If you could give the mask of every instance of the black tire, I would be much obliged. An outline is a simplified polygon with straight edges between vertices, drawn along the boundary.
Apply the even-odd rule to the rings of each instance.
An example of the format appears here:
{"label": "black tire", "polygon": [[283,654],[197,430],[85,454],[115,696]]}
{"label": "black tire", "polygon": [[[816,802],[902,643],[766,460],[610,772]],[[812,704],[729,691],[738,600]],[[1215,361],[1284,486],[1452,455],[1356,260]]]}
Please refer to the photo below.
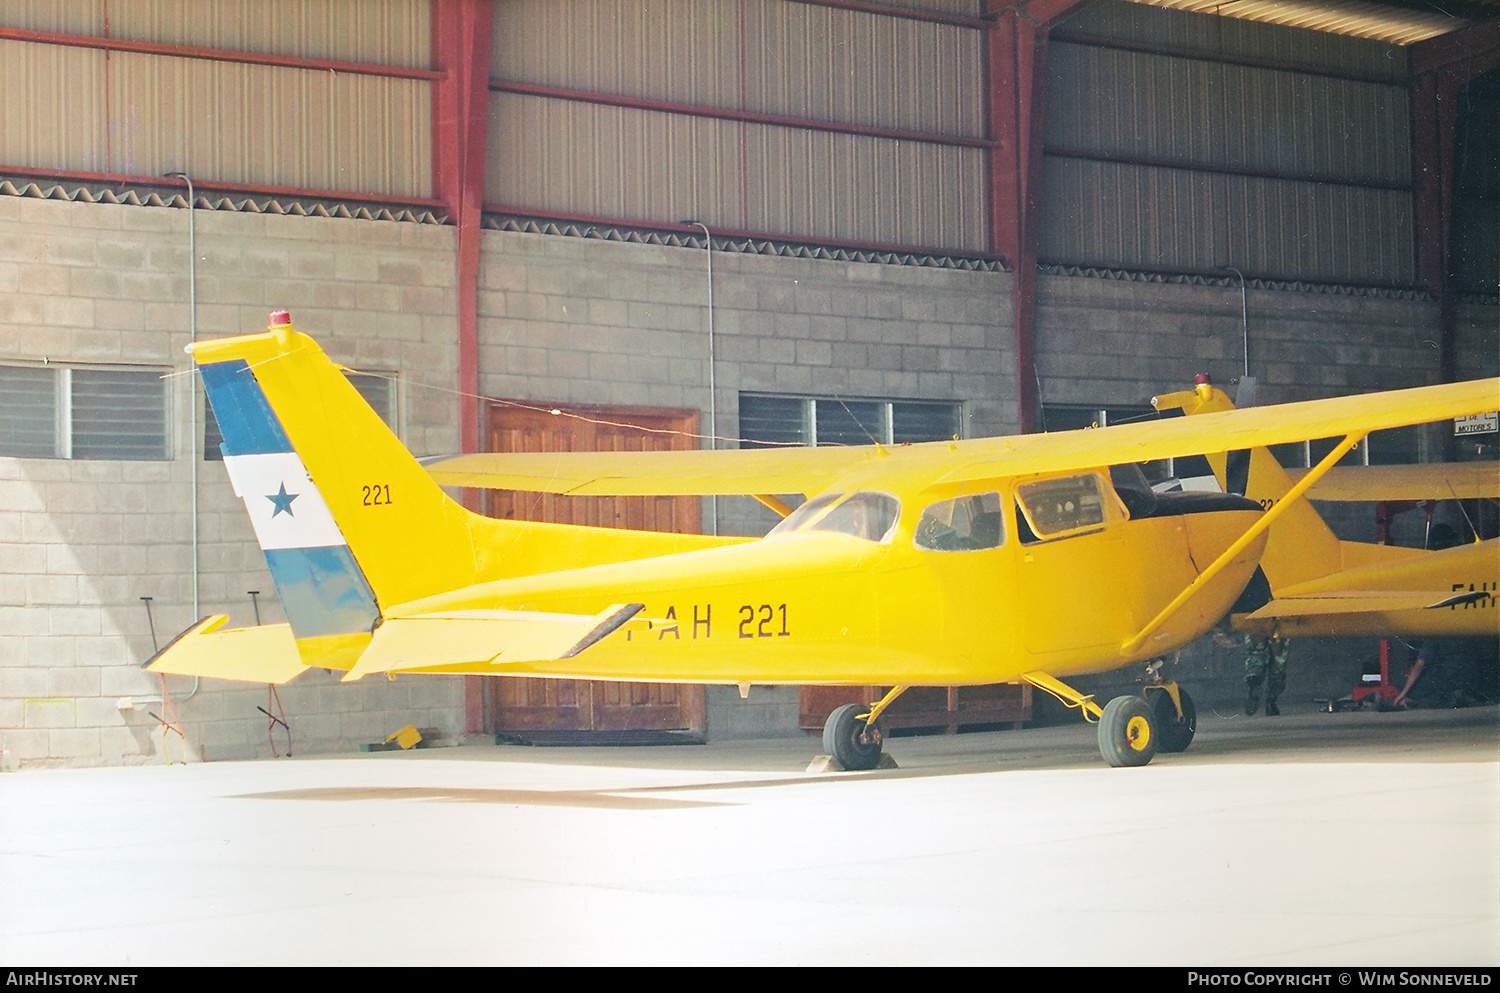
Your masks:
{"label": "black tire", "polygon": [[1157,737],[1157,751],[1161,753],[1179,753],[1185,751],[1193,740],[1196,729],[1196,716],[1195,705],[1186,690],[1179,686],[1178,691],[1182,712],[1180,717],[1170,695],[1166,690],[1157,690],[1150,695]]}
{"label": "black tire", "polygon": [[1157,738],[1152,707],[1144,698],[1133,696],[1120,696],[1109,702],[1103,710],[1098,726],[1098,740],[1100,751],[1106,763],[1113,767],[1133,767],[1146,765],[1154,756],[1157,749]]}
{"label": "black tire", "polygon": [[823,736],[823,746],[826,753],[832,755],[847,771],[873,770],[879,763],[882,751],[883,737],[879,723],[867,730],[865,722],[860,715],[869,712],[868,705],[846,704],[834,710],[826,721]]}

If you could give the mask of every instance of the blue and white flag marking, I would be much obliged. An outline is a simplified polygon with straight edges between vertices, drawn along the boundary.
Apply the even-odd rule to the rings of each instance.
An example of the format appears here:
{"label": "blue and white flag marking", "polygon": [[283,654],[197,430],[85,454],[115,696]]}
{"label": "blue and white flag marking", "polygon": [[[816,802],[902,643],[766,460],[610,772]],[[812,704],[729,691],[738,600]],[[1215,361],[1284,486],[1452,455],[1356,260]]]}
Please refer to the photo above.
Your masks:
{"label": "blue and white flag marking", "polygon": [[289,625],[297,638],[370,632],[381,617],[374,594],[326,503],[247,364],[242,359],[200,366],[200,371],[223,436],[224,463],[236,494],[243,500],[274,581]]}
{"label": "blue and white flag marking", "polygon": [[245,455],[225,455],[224,463],[236,493],[244,502],[262,550],[343,546],[346,542],[321,494],[313,483],[300,457],[294,451]]}

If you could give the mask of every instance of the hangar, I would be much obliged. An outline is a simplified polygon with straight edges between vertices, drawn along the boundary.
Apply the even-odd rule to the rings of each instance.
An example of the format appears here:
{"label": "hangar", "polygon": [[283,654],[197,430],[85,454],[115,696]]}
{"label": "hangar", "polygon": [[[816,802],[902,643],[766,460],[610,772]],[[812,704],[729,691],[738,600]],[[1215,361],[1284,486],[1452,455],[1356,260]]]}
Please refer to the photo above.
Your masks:
{"label": "hangar", "polygon": [[[1199,3],[778,0],[577,3],[555,0],[199,4],[103,1],[84,5],[19,4],[0,15],[7,93],[0,143],[0,745],[18,766],[157,762],[167,746],[199,759],[256,757],[276,748],[263,708],[286,714],[297,751],[345,751],[410,723],[448,735],[666,728],[713,738],[795,735],[820,703],[795,687],[674,690],[411,677],[346,685],[314,672],[279,691],[154,678],[138,668],[160,642],[211,611],[243,624],[280,617],[269,574],[217,458],[216,430],[182,349],[192,340],[262,330],[269,310],[292,310],[419,456],[530,446],[716,445],[923,439],[1053,429],[1136,414],[1145,398],[1207,372],[1223,384],[1254,377],[1262,400],[1276,402],[1496,375],[1500,255],[1500,5]],[[771,522],[752,502],[570,503],[493,498],[488,512],[754,534]],[[1376,463],[1494,456],[1494,437],[1408,432],[1370,444]],[[1180,660],[1183,680],[1232,687],[1239,659],[1205,648]],[[1000,693],[928,701],[931,710],[1012,719],[1019,702]],[[1319,686],[1352,684],[1369,645],[1325,647]],[[170,705],[183,736],[170,740],[155,717]]]}

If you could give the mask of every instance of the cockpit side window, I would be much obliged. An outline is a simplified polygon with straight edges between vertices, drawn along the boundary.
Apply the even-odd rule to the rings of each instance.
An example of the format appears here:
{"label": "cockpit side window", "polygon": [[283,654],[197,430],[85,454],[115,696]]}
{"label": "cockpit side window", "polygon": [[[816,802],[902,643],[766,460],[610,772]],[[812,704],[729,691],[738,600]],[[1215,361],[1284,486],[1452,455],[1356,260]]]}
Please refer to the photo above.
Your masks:
{"label": "cockpit side window", "polygon": [[990,492],[959,497],[931,504],[923,512],[914,532],[914,543],[918,548],[935,551],[965,551],[998,548],[1004,543],[1004,529],[1001,511],[1001,498],[998,493]]}
{"label": "cockpit side window", "polygon": [[1025,483],[1017,487],[1017,501],[1025,520],[1037,540],[1045,540],[1099,528],[1110,522],[1124,518],[1124,510],[1114,492],[1097,472]]}
{"label": "cockpit side window", "polygon": [[893,495],[870,491],[862,491],[854,494],[831,510],[813,525],[810,530],[843,533],[874,542],[883,542],[889,539],[899,516],[900,503]]}

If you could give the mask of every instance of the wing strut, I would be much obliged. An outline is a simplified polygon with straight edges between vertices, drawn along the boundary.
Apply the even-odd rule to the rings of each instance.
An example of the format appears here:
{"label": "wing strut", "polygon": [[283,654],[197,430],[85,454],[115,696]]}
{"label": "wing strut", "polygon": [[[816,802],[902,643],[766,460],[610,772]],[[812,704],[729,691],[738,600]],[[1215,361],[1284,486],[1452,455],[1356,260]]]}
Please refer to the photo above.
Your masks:
{"label": "wing strut", "polygon": [[1120,646],[1122,654],[1132,654],[1144,644],[1146,640],[1264,531],[1364,437],[1365,432],[1348,434],[1317,466],[1312,469],[1210,565],[1143,629]]}
{"label": "wing strut", "polygon": [[754,498],[759,502],[784,518],[788,517],[794,509],[776,496],[767,494],[755,494]]}

